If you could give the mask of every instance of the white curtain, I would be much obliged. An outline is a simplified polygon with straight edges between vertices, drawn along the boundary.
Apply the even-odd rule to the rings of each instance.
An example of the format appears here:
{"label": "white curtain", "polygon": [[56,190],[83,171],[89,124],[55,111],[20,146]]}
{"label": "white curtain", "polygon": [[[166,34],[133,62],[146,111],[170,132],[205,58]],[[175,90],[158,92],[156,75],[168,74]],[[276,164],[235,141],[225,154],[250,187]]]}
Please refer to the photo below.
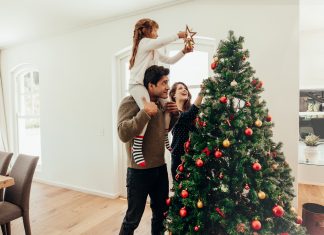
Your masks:
{"label": "white curtain", "polygon": [[5,108],[4,97],[3,86],[1,72],[1,49],[0,52],[0,150],[7,151],[9,151],[8,146],[8,133]]}

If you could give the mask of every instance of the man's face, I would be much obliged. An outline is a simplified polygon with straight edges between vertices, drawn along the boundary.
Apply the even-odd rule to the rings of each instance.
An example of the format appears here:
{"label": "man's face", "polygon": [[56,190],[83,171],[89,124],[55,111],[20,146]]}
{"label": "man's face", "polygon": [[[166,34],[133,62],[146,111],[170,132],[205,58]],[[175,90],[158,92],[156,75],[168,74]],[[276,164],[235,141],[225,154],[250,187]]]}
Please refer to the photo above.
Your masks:
{"label": "man's face", "polygon": [[169,78],[167,76],[163,76],[157,83],[157,85],[151,84],[149,84],[149,91],[150,95],[155,97],[158,98],[168,98],[168,92],[170,88],[169,85]]}

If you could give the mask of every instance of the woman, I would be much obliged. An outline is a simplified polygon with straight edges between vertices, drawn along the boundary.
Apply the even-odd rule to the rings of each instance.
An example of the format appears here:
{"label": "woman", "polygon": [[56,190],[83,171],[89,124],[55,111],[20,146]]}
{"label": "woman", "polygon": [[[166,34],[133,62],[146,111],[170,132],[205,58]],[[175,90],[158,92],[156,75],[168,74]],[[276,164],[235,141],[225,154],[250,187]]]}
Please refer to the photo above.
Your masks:
{"label": "woman", "polygon": [[199,107],[201,103],[203,98],[202,94],[203,86],[201,90],[193,104],[191,106],[191,95],[188,89],[187,85],[182,82],[176,82],[172,87],[169,93],[170,99],[176,103],[178,108],[180,112],[180,116],[177,122],[173,128],[172,133],[173,137],[171,146],[172,150],[171,157],[172,155],[171,164],[171,172],[174,181],[177,173],[176,171],[178,167],[181,163],[181,156],[185,154],[184,149],[184,143],[188,140],[189,136],[189,132],[193,131],[195,130],[195,126],[193,122],[197,115],[199,110]]}

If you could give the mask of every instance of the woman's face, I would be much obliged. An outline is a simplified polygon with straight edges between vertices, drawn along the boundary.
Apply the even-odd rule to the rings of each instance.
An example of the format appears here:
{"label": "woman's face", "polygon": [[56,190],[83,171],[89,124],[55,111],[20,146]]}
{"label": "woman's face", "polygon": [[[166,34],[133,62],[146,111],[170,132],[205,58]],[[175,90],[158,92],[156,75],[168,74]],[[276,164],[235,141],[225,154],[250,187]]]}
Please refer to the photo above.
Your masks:
{"label": "woman's face", "polygon": [[176,89],[175,96],[174,94],[175,101],[183,101],[188,100],[189,96],[188,91],[184,85],[182,84],[178,84]]}

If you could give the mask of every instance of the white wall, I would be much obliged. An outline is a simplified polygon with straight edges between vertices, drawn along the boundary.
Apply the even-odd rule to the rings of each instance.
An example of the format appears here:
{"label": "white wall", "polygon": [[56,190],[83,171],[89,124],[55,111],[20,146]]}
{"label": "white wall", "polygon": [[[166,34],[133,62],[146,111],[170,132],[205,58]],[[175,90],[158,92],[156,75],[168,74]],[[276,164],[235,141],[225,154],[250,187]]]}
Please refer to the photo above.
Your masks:
{"label": "white wall", "polygon": [[324,88],[324,68],[323,64],[324,58],[324,46],[323,42],[324,38],[324,29],[319,30],[307,30],[301,31],[300,36],[300,88]]}
{"label": "white wall", "polygon": [[[251,54],[250,60],[259,77],[265,84],[264,96],[276,125],[274,129],[275,139],[284,142],[284,149],[287,158],[296,176],[297,166],[298,107],[298,6],[296,0],[247,0],[243,1],[235,0],[202,0],[189,2],[176,6],[130,17],[52,38],[8,49],[3,52],[2,68],[8,106],[10,102],[10,69],[19,63],[28,62],[39,68],[41,85],[41,106],[42,150],[43,165],[41,171],[37,173],[37,177],[43,180],[111,196],[117,195],[119,188],[116,169],[118,157],[112,150],[113,137],[112,130],[116,128],[116,124],[111,122],[114,114],[111,108],[114,100],[111,96],[113,79],[112,74],[113,55],[121,49],[131,44],[133,26],[138,19],[144,17],[154,18],[160,25],[159,35],[165,35],[178,32],[187,24],[197,31],[200,36],[212,37],[218,41],[226,37],[228,30],[233,29],[237,35],[245,36],[246,42],[245,47],[249,49]],[[99,135],[104,128],[104,136]],[[10,126],[13,119],[9,116]]]}

